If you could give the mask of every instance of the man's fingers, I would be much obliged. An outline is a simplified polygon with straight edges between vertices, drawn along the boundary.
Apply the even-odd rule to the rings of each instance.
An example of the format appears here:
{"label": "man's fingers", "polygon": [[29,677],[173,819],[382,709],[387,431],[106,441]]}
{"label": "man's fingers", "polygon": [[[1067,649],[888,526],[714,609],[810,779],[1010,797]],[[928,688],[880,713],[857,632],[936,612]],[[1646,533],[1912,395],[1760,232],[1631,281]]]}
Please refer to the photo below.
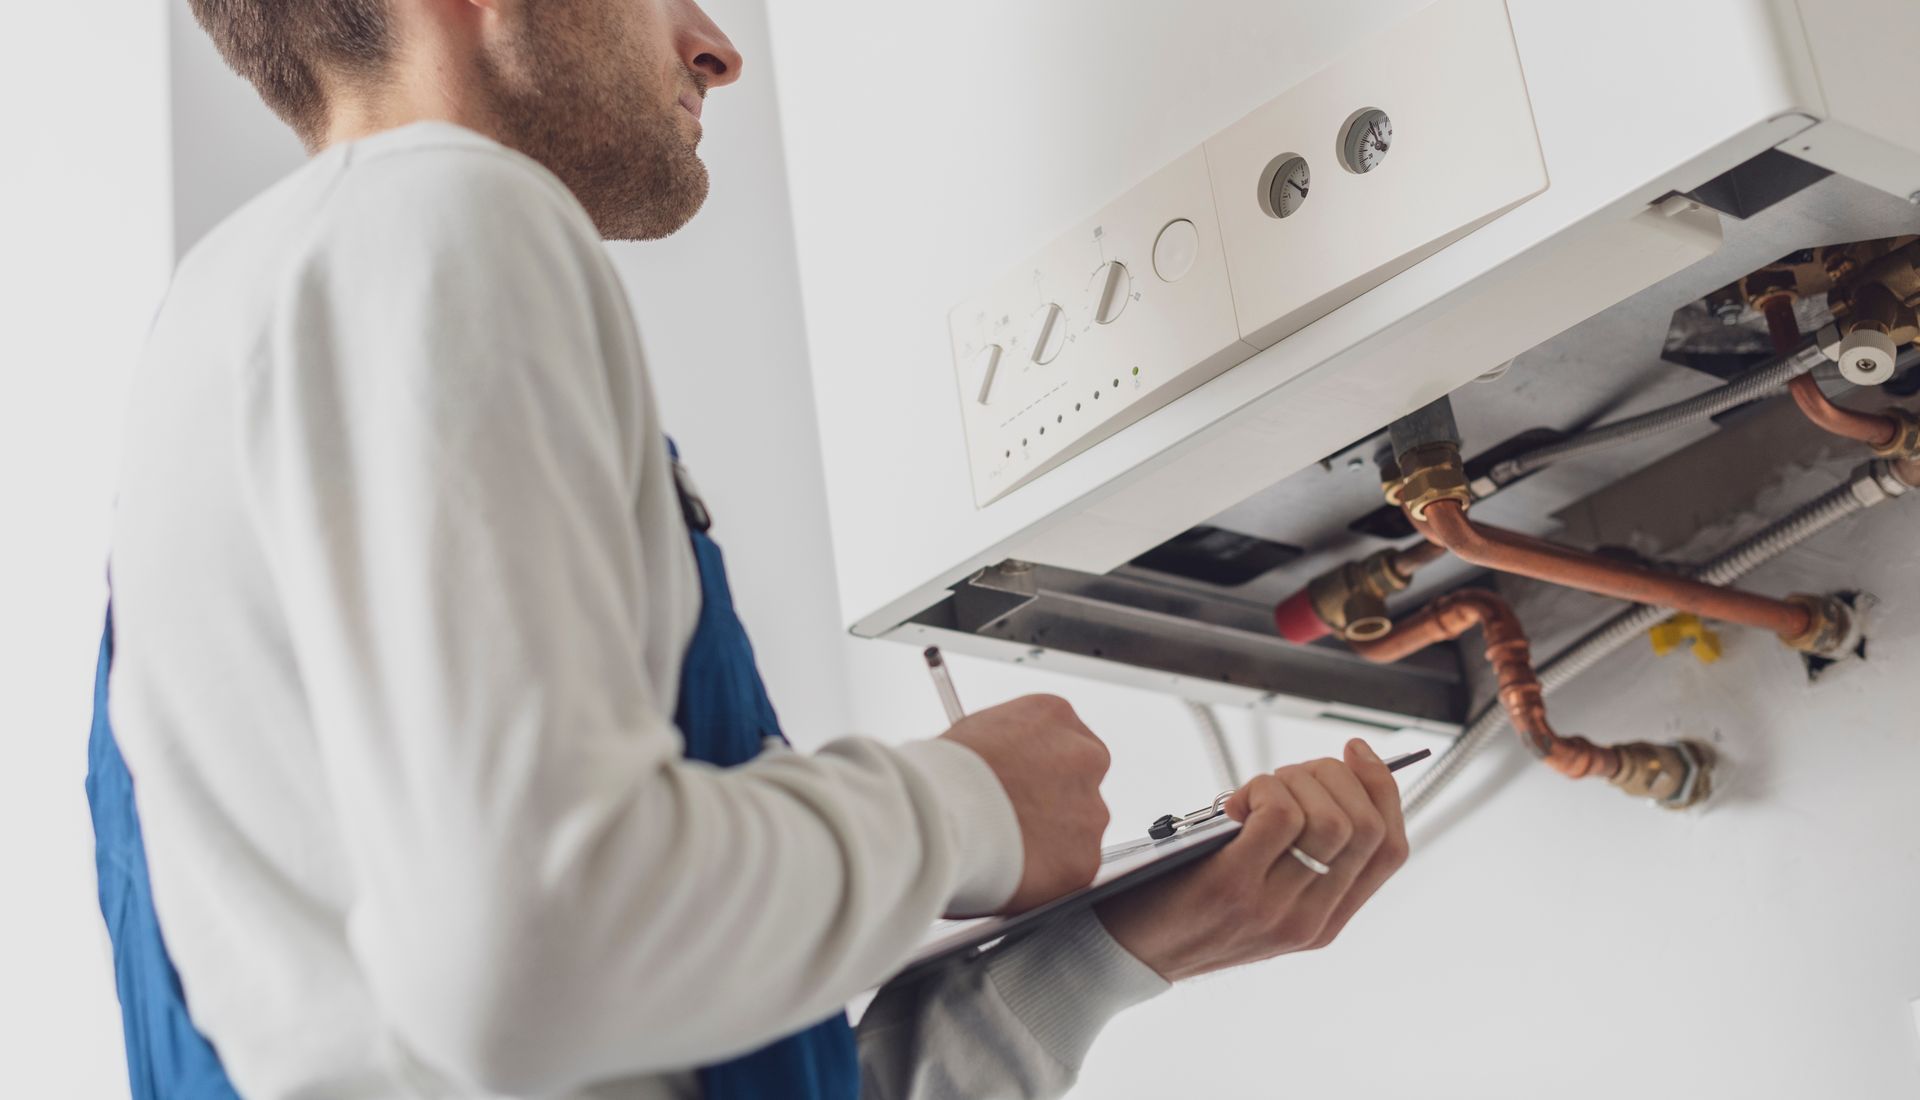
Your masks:
{"label": "man's fingers", "polygon": [[1304,766],[1335,800],[1351,825],[1352,830],[1346,850],[1346,858],[1356,873],[1383,839],[1386,831],[1385,819],[1351,767],[1331,759],[1319,759]]}
{"label": "man's fingers", "polygon": [[1305,823],[1294,843],[1308,855],[1322,863],[1332,865],[1346,848],[1353,832],[1352,824],[1336,799],[1306,767],[1289,767],[1275,774],[1292,794],[1304,813]]}
{"label": "man's fingers", "polygon": [[1346,744],[1345,759],[1380,814],[1386,827],[1386,844],[1397,836],[1404,843],[1405,826],[1401,792],[1393,775],[1365,741],[1355,739]]}
{"label": "man's fingers", "polygon": [[1221,856],[1233,875],[1244,876],[1242,881],[1258,881],[1299,837],[1305,824],[1305,811],[1288,787],[1277,775],[1267,774],[1256,777],[1235,793],[1226,806],[1228,812],[1244,822],[1241,832],[1222,849]]}

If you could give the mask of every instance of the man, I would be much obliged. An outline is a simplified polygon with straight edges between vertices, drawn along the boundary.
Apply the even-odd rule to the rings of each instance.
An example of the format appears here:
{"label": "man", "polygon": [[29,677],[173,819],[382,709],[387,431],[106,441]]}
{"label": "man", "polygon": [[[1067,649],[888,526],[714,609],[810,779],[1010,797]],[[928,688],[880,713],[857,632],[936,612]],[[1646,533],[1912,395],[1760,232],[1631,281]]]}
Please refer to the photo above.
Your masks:
{"label": "man", "polygon": [[1107,751],[1059,699],[1023,698],[967,718],[936,740],[894,748],[848,738],[808,758],[785,749],[727,594],[719,557],[660,427],[625,297],[599,241],[665,236],[695,214],[707,189],[696,147],[704,94],[738,78],[742,58],[690,0],[193,0],[201,25],[315,154],[310,163],[229,219],[181,262],[138,374],[117,516],[90,781],[136,1095],[280,1098],[540,1096],[913,1098],[1058,1095],[1107,1017],[1182,977],[1327,942],[1406,857],[1395,783],[1366,747],[1255,779],[1227,805],[1246,828],[1219,853],[1155,891],[1125,898],[926,981],[883,991],[853,1033],[839,1006],[889,975],[938,915],[1022,910],[1087,883],[1097,863]]}

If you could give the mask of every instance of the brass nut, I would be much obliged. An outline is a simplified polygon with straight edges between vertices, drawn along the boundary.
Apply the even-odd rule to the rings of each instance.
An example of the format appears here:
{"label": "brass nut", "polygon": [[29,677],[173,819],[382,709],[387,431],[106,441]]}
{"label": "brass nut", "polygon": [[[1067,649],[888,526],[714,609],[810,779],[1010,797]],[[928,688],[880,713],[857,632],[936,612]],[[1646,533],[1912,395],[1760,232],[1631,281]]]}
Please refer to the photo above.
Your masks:
{"label": "brass nut", "polygon": [[1713,751],[1701,742],[1682,741],[1670,743],[1635,742],[1614,747],[1621,757],[1621,769],[1610,781],[1628,795],[1650,799],[1665,808],[1682,809],[1699,803],[1711,794],[1711,771],[1714,761]]}
{"label": "brass nut", "polygon": [[1405,472],[1399,483],[1398,502],[1415,520],[1424,519],[1427,508],[1433,503],[1444,500],[1457,501],[1463,509],[1470,505],[1472,498],[1470,486],[1462,464],[1457,446],[1447,443],[1418,446],[1400,457],[1401,468]]}
{"label": "brass nut", "polygon": [[1904,409],[1888,408],[1879,413],[1894,420],[1900,426],[1893,440],[1882,446],[1873,448],[1873,452],[1877,457],[1899,460],[1920,457],[1920,417]]}
{"label": "brass nut", "polygon": [[1842,657],[1858,642],[1854,610],[1838,597],[1803,594],[1794,594],[1787,597],[1787,601],[1808,609],[1810,622],[1806,630],[1796,635],[1779,635],[1785,644],[1799,651],[1828,658]]}
{"label": "brass nut", "polygon": [[1391,548],[1375,552],[1358,563],[1368,589],[1383,596],[1403,591],[1411,585],[1412,577],[1401,572],[1397,566],[1399,551]]}

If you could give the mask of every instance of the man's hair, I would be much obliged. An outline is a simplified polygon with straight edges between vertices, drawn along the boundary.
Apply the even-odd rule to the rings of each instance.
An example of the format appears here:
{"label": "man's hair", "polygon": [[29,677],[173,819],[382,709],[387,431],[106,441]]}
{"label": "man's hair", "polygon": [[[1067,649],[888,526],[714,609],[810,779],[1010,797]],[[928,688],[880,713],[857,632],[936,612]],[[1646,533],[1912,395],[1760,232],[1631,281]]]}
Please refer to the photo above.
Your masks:
{"label": "man's hair", "polygon": [[386,0],[190,0],[191,9],[228,64],[254,86],[269,107],[311,147],[324,135],[327,105],[319,73],[323,68],[333,75],[376,75],[387,60],[392,44]]}

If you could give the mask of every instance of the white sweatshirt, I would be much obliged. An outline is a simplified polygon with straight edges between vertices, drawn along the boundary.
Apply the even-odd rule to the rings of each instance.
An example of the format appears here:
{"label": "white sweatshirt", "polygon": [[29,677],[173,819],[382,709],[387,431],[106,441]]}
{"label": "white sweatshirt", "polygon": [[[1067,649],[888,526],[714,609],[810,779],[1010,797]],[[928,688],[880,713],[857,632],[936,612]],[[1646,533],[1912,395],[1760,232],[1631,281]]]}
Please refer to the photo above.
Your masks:
{"label": "white sweatshirt", "polygon": [[[556,179],[530,160],[450,124],[418,124],[325,152],[227,221],[181,262],[135,382],[111,560],[117,643],[111,714],[135,782],[160,922],[198,1025],[249,1100],[514,1095],[643,1098],[696,1095],[690,1071],[816,1022],[888,974],[943,911],[989,909],[1009,896],[1021,871],[1017,822],[989,768],[968,749],[940,740],[894,748],[847,738],[812,756],[777,751],[732,771],[686,761],[670,716],[700,591],[625,293],[585,213]],[[1058,1094],[1109,1014],[1165,987],[1086,916],[927,984],[883,993],[860,1027],[867,1095],[889,1099]]]}

